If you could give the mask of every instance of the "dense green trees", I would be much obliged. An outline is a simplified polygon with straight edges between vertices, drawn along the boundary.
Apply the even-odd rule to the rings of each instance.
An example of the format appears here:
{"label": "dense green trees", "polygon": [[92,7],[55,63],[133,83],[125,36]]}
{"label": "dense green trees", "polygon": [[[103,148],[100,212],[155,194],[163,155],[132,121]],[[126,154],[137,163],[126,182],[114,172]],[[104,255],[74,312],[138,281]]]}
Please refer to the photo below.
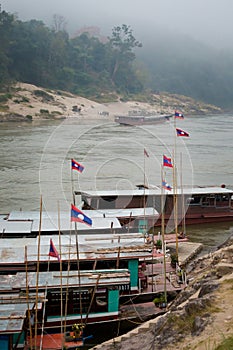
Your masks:
{"label": "dense green trees", "polygon": [[[140,45],[133,36],[131,28],[125,25],[113,29],[112,37],[106,43],[102,43],[97,37],[91,37],[88,33],[84,33],[74,38],[70,39],[68,35],[64,30],[64,21],[62,18],[54,17],[54,29],[47,28],[42,21],[32,20],[27,22],[23,22],[14,18],[14,16],[2,11],[0,14],[0,61],[1,87],[4,87],[8,82],[17,80],[41,86],[66,90],[88,96],[93,96],[104,91],[118,90],[122,93],[130,93],[136,91],[142,90],[143,86],[140,83],[136,75],[133,65],[135,59],[134,48]],[[118,32],[118,36],[114,35]]]}
{"label": "dense green trees", "polygon": [[6,12],[1,10],[0,15],[0,88],[2,87],[10,81],[10,75],[8,69],[8,67],[10,63],[10,58],[9,51],[12,26],[14,19],[13,15],[10,15]]}

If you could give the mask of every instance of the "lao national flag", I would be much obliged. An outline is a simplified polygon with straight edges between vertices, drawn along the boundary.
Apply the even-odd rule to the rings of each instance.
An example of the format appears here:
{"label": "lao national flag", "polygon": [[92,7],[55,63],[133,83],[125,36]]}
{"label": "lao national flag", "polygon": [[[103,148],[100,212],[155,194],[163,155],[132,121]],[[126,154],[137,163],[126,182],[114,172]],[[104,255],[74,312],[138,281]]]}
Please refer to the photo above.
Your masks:
{"label": "lao national flag", "polygon": [[72,204],[71,205],[71,221],[74,222],[79,222],[84,223],[90,226],[92,225],[92,219],[85,215],[82,211],[77,208]]}
{"label": "lao national flag", "polygon": [[169,158],[164,155],[163,158],[163,165],[169,167],[173,168],[171,167],[173,167],[172,163],[171,158]]}
{"label": "lao national flag", "polygon": [[147,157],[149,157],[149,155],[145,148],[144,149],[144,155]]}
{"label": "lao national flag", "polygon": [[84,167],[73,159],[71,159],[71,164],[72,170],[76,170],[80,172],[81,173],[83,172],[84,168]]}
{"label": "lao national flag", "polygon": [[176,111],[175,112],[175,118],[180,119],[184,119],[184,115],[183,114]]}
{"label": "lao national flag", "polygon": [[188,137],[189,137],[189,134],[186,132],[180,129],[176,128],[177,136]]}
{"label": "lao national flag", "polygon": [[164,179],[162,182],[162,187],[167,190],[171,191],[172,189],[172,188]]}
{"label": "lao national flag", "polygon": [[56,249],[52,240],[53,239],[50,239],[50,243],[49,256],[54,257],[58,259],[58,261],[60,261],[60,257]]}

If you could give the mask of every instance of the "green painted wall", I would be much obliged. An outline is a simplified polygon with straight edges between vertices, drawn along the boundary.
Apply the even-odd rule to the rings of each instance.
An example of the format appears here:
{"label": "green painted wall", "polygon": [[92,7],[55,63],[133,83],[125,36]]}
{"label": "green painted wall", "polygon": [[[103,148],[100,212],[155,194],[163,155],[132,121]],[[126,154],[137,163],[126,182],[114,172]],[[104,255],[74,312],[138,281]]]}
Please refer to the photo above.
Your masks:
{"label": "green painted wall", "polygon": [[138,227],[139,234],[140,233],[145,234],[147,232],[148,228],[148,222],[145,218],[145,220],[139,220]]}
{"label": "green painted wall", "polygon": [[7,335],[1,335],[0,338],[0,349],[3,350],[8,350],[9,348],[8,343],[9,345],[9,336]]}
{"label": "green painted wall", "polygon": [[131,289],[133,287],[138,287],[138,260],[134,259],[133,260],[129,260],[128,263],[128,268],[130,272],[130,285]]}
{"label": "green painted wall", "polygon": [[[20,345],[24,344],[25,334],[26,333],[22,332],[18,343]],[[13,343],[17,343],[16,342],[18,339],[19,333],[15,334],[13,336]]]}
{"label": "green painted wall", "polygon": [[119,290],[115,289],[117,290],[108,290],[108,312],[114,312],[119,310]]}

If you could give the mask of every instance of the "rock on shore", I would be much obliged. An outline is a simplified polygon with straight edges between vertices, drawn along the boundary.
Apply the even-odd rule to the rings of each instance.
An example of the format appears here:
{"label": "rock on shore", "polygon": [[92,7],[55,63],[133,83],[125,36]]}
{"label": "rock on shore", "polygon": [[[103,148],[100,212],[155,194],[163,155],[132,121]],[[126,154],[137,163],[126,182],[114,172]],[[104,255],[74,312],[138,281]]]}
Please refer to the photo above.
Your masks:
{"label": "rock on shore", "polygon": [[147,322],[130,332],[120,337],[102,344],[92,349],[113,350],[166,349],[166,350],[195,349],[201,350],[214,349],[226,339],[233,336],[233,238],[231,238],[226,246],[212,253],[193,261],[189,268],[189,284],[178,296],[169,307],[166,314],[155,319]]}

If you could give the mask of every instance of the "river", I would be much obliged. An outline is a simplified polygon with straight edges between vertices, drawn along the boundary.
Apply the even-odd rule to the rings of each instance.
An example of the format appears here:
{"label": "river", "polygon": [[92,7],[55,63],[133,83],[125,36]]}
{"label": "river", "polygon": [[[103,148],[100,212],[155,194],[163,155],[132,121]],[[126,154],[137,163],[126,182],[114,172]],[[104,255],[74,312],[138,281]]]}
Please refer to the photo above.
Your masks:
{"label": "river", "polygon": [[[184,120],[172,120],[163,124],[138,127],[122,126],[105,119],[93,120],[72,118],[61,121],[46,121],[22,123],[2,123],[0,130],[0,179],[1,183],[0,194],[0,213],[7,213],[13,210],[39,210],[40,195],[43,200],[43,210],[51,210],[56,211],[58,207],[68,209],[72,200],[72,188],[70,159],[73,158],[85,167],[83,173],[73,172],[73,187],[77,190],[134,188],[136,184],[143,183],[145,170],[146,181],[151,184],[160,184],[161,178],[161,166],[163,154],[169,157],[175,157],[178,170],[178,183],[185,185],[219,185],[224,183],[228,187],[233,188],[233,168],[232,164],[233,148],[233,124],[231,115],[186,116]],[[191,240],[202,242],[207,250],[223,242],[233,231],[233,223],[227,224],[195,226],[189,226],[186,231]],[[175,137],[175,126],[190,133],[190,137]],[[172,172],[167,169],[165,174],[167,183],[172,183]],[[149,155],[144,162],[144,147]]]}

